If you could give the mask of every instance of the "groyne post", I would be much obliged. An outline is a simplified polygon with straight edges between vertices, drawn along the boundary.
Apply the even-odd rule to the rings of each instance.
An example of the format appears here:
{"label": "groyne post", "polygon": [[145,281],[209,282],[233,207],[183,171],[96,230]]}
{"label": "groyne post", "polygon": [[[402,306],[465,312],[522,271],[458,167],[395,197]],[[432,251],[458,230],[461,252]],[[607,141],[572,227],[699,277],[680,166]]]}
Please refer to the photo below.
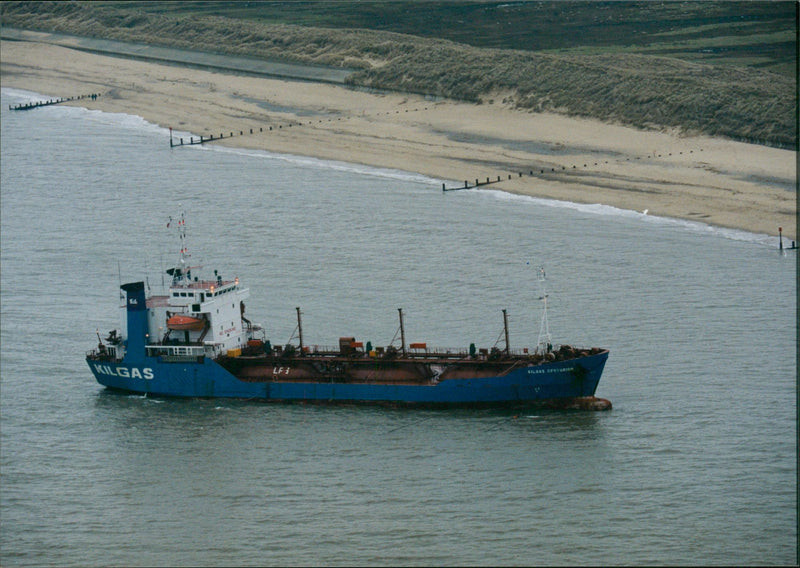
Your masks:
{"label": "groyne post", "polygon": [[96,100],[101,94],[92,94],[90,95],[83,95],[72,97],[62,97],[55,99],[50,99],[43,101],[34,101],[26,103],[21,103],[14,105],[9,105],[9,110],[28,110],[45,106],[53,105],[80,99],[89,98]]}

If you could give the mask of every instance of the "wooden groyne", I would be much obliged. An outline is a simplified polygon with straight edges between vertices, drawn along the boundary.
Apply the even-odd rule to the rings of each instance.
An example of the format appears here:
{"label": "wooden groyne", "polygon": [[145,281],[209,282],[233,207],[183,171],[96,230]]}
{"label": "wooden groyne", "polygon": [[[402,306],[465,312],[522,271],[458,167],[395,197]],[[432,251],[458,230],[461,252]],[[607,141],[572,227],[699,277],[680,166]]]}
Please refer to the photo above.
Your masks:
{"label": "wooden groyne", "polygon": [[[170,126],[170,148],[189,145],[196,145],[238,136],[242,136],[246,133],[243,131],[239,131],[238,134],[232,131],[226,136],[225,133],[221,133],[217,136],[212,134],[207,136],[200,135],[199,137],[190,136],[187,142],[183,137],[178,138],[176,142],[173,136],[172,128]],[[248,133],[253,134],[256,132],[253,128],[250,128]],[[259,127],[257,132],[263,132],[263,127]],[[268,130],[272,130],[272,126],[268,126]]]}
{"label": "wooden groyne", "polygon": [[791,246],[784,247],[783,243],[782,234],[782,227],[779,227],[779,249],[781,252],[785,250],[798,250],[798,245],[797,247],[796,241],[792,240],[791,242]]}
{"label": "wooden groyne", "polygon": [[[550,176],[550,174],[560,174],[569,175],[573,172],[584,171],[591,171],[593,167],[601,167],[605,164],[610,164],[608,160],[589,163],[578,164],[543,167],[537,165],[534,169],[527,169],[527,171],[518,171],[513,174],[507,174],[507,180],[498,175],[495,180],[488,177],[483,182],[479,179],[475,179],[473,184],[469,180],[465,180],[463,186],[451,187],[447,187],[445,183],[442,184],[442,191],[444,192],[478,188],[484,186],[498,183],[502,181],[511,180],[515,175],[520,178],[525,175],[532,176],[548,177],[555,180],[555,176]],[[645,160],[666,157],[694,154],[695,150],[691,149],[686,151],[672,152],[655,152],[651,155],[638,156],[625,158],[625,162],[640,160]],[[615,163],[622,163],[622,159],[614,160]],[[696,150],[699,152],[703,152],[703,148]]]}
{"label": "wooden groyne", "polygon": [[[491,180],[488,176],[485,182],[475,178],[474,184],[470,185],[469,181],[465,179],[463,187],[455,187],[447,188],[445,183],[442,184],[442,192],[450,191],[454,191],[466,189],[473,189],[479,187],[496,183],[502,181],[499,175],[496,180]],[[508,174],[508,180],[512,179],[512,175]],[[522,177],[522,173],[520,173],[518,177]]]}
{"label": "wooden groyne", "polygon": [[46,101],[35,101],[27,103],[22,103],[15,105],[9,105],[9,110],[29,110],[40,107],[53,105],[61,103],[86,99],[96,100],[101,94],[89,94],[87,95],[82,95],[75,97],[62,98],[45,100]]}
{"label": "wooden groyne", "polygon": [[[182,137],[176,139],[173,135],[173,131],[170,126],[170,148],[203,144],[235,137],[256,134],[266,132],[282,130],[287,128],[307,126],[344,121],[354,118],[362,118],[369,115],[363,114],[356,116],[346,116],[322,118],[315,121],[310,119],[308,122],[298,121],[293,121],[285,123],[268,125],[255,128],[248,128],[249,132],[245,130],[222,132],[218,135],[214,134],[195,136],[189,136],[188,140]],[[417,108],[375,113],[375,116],[396,114],[423,111],[427,111],[428,107]]]}
{"label": "wooden groyne", "polygon": [[[172,129],[170,126],[170,148],[176,147],[203,144],[239,136],[243,136],[247,133],[243,130],[235,131],[229,131],[227,134],[222,131],[219,135],[209,134],[211,135],[190,136],[187,142],[182,136],[176,140],[173,135]],[[303,126],[301,121],[296,123],[292,123],[267,126],[267,132],[274,130],[284,129],[284,125],[289,129],[293,126]],[[258,129],[252,128],[249,129],[249,134],[264,133],[264,127],[258,127]],[[307,124],[313,124],[311,121]]]}

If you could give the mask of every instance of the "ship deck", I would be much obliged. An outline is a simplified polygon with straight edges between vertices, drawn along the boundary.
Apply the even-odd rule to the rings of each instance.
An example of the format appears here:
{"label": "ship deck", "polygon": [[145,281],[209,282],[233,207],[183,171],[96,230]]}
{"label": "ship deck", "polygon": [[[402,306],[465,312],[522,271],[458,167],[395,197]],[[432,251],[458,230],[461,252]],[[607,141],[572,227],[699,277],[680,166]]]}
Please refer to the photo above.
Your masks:
{"label": "ship deck", "polygon": [[337,352],[315,353],[292,352],[287,354],[255,352],[220,356],[216,361],[239,379],[248,382],[261,382],[306,383],[331,382],[355,384],[436,385],[439,381],[453,378],[474,379],[504,376],[518,369],[571,361],[577,361],[607,352],[599,348],[580,350],[566,347],[557,351],[544,354],[508,355],[498,351],[492,357],[472,356],[462,353],[447,352],[410,355],[395,354],[381,357],[359,353],[345,355]]}

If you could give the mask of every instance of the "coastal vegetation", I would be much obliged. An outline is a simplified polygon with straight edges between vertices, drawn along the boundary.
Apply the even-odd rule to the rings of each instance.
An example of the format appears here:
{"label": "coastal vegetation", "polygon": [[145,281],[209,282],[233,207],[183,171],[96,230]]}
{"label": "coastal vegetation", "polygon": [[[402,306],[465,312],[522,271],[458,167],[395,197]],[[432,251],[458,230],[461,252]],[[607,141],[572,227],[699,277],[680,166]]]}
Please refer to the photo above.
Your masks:
{"label": "coastal vegetation", "polygon": [[189,49],[351,69],[347,82],[354,87],[401,91],[488,104],[502,104],[533,112],[555,112],[639,127],[720,136],[797,149],[797,24],[794,2],[412,2],[135,2],[2,2],[0,8],[3,26]]}

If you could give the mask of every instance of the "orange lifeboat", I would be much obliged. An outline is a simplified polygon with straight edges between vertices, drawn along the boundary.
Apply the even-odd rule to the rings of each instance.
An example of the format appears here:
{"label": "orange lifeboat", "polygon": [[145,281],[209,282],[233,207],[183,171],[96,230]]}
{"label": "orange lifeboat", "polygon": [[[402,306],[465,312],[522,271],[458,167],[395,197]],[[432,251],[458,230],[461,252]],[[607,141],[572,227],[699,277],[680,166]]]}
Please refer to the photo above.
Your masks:
{"label": "orange lifeboat", "polygon": [[167,319],[167,326],[170,330],[193,331],[201,331],[205,326],[205,320],[191,316],[176,314]]}

